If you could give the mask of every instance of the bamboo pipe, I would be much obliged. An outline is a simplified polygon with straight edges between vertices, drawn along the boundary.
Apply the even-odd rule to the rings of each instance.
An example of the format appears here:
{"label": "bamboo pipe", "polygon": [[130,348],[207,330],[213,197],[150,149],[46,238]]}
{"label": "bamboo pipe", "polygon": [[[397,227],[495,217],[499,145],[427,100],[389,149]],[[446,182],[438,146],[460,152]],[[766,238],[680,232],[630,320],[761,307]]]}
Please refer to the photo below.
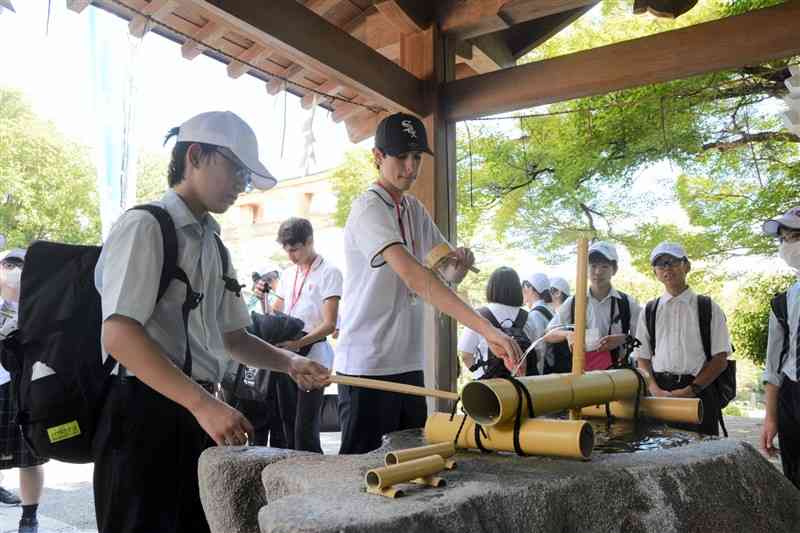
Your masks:
{"label": "bamboo pipe", "polygon": [[[413,481],[418,479],[430,483],[435,482],[431,477],[445,468],[444,459],[438,455],[433,455],[398,464],[376,468],[368,471],[365,476],[365,482],[368,490],[374,492],[388,489],[394,485]],[[441,485],[443,481],[439,480],[436,485]]]}
{"label": "bamboo pipe", "polygon": [[[588,251],[588,240],[585,236],[578,239],[577,250],[576,285],[574,313],[573,321],[575,326],[573,342],[572,376],[578,376],[583,375],[585,367],[586,310],[587,304]],[[575,406],[570,413],[570,418],[574,420],[580,419],[580,407]]]}
{"label": "bamboo pipe", "polygon": [[[527,454],[554,457],[581,459],[585,460],[590,458],[594,445],[594,433],[591,425],[585,421],[576,421],[537,418],[524,420],[521,425],[519,438],[522,451]],[[432,443],[453,442],[465,415],[456,415],[451,422],[449,413],[436,412],[428,417],[424,432],[426,440]],[[480,439],[485,449],[515,452],[513,440],[513,424],[483,428],[487,436]],[[475,439],[475,422],[467,417],[456,444],[459,448],[478,449]]]}
{"label": "bamboo pipe", "polygon": [[[639,388],[639,380],[634,370],[626,369],[615,369],[603,371],[592,371],[579,376],[564,374],[522,377],[518,379],[531,395],[533,402],[535,416],[619,400],[635,399]],[[517,391],[509,381],[504,379],[489,379],[470,382],[462,390],[462,404],[467,414],[483,426],[493,426],[511,420],[516,414],[518,403]],[[522,406],[527,417],[527,404],[524,400]]]}
{"label": "bamboo pipe", "polygon": [[331,375],[330,382],[338,384],[399,393],[420,396],[427,396],[454,401],[460,399],[457,393],[441,390],[410,385],[380,380],[339,375]]}
{"label": "bamboo pipe", "polygon": [[436,454],[446,460],[455,455],[455,445],[451,442],[443,442],[443,443],[400,450],[391,451],[385,455],[385,462],[386,466],[402,463]]}
{"label": "bamboo pipe", "polygon": [[[640,415],[649,418],[665,422],[693,424],[701,424],[703,419],[703,409],[702,402],[696,398],[670,398],[642,397],[640,401]],[[623,400],[609,403],[612,416],[617,418],[629,420],[634,419],[635,400]],[[607,417],[605,405],[586,406],[583,410],[584,416],[596,418],[603,418]]]}

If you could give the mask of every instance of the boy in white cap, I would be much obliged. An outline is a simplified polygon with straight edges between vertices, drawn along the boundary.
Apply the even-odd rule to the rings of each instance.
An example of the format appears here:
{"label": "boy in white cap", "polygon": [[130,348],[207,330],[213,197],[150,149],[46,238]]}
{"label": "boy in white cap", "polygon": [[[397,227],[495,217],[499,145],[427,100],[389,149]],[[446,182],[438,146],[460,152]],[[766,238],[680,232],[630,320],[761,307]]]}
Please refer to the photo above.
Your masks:
{"label": "boy in white cap", "polygon": [[557,276],[550,276],[550,292],[552,300],[551,304],[551,308],[554,312],[559,310],[559,309],[570,295],[571,291],[569,283],[565,278]]}
{"label": "boy in white cap", "polygon": [[[703,423],[690,428],[708,435],[718,435],[721,413],[719,393],[713,383],[727,367],[727,358],[731,351],[731,343],[724,313],[710,298],[697,294],[685,283],[691,264],[683,247],[678,243],[662,242],[651,252],[650,259],[656,278],[664,285],[665,291],[662,296],[648,303],[638,322],[636,337],[642,342],[636,354],[638,365],[646,380],[650,394],[659,397],[701,398],[703,405]],[[706,334],[702,325],[704,313],[708,324]]]}
{"label": "boy in white cap", "polygon": [[[268,345],[244,330],[251,322],[244,300],[221,279],[236,278],[228,252],[216,241],[220,227],[209,213],[224,213],[249,185],[267,189],[277,182],[259,160],[256,135],[243,120],[231,112],[209,112],[195,116],[171,131],[167,138],[177,135],[167,176],[170,189],[158,203],[170,216],[177,232],[178,264],[189,283],[173,281],[159,301],[157,297],[164,256],[162,231],[154,216],[140,210],[126,211],[115,224],[103,248],[95,271],[96,285],[102,300],[102,344],[104,357],[110,354],[119,362],[95,437],[94,493],[98,528],[101,533],[156,532],[209,532],[199,497],[197,471],[199,455],[210,445],[245,445],[254,428],[240,413],[215,397],[216,384],[221,382],[228,355],[251,367],[268,367],[291,375],[305,390],[322,386],[329,380],[328,370],[289,351]],[[189,313],[186,331],[181,316],[189,291],[203,295],[193,298],[198,307]],[[222,253],[227,257],[228,272],[223,272]]]}
{"label": "boy in white cap", "polygon": [[[515,341],[494,327],[465,303],[423,263],[429,251],[446,241],[421,202],[405,193],[411,188],[419,172],[423,153],[431,154],[424,125],[417,117],[400,113],[385,118],[377,127],[373,156],[379,175],[377,182],[354,201],[345,228],[346,276],[344,280],[341,334],[336,350],[334,367],[337,373],[386,380],[420,386],[424,385],[423,302],[428,302],[484,337],[495,355],[506,359],[506,367],[513,368],[522,353]],[[382,435],[393,431],[424,426],[427,416],[425,399],[418,397],[341,385],[338,389],[342,440],[340,454],[366,453],[380,446]],[[475,260],[469,249],[460,248],[450,255],[457,269],[453,282],[459,282]]]}
{"label": "boy in white cap", "polygon": [[[614,245],[604,241],[599,241],[592,244],[588,249],[589,281],[586,327],[586,370],[601,370],[620,365],[626,364],[633,339],[632,333],[640,313],[640,307],[635,298],[615,289],[612,285],[611,280],[618,270],[618,255]],[[550,331],[544,339],[549,343],[555,344],[566,341],[572,345],[573,332],[554,328],[574,325],[574,296],[570,296],[558,310],[549,324]],[[564,349],[555,351],[555,357],[560,360],[554,362],[558,371],[567,371],[563,360],[569,355]]]}
{"label": "boy in white cap", "polygon": [[[531,327],[532,343],[545,335],[549,323],[553,317],[553,313],[547,305],[553,301],[550,292],[550,279],[545,273],[533,273],[525,278],[522,282],[522,288],[524,304],[530,311],[528,321]],[[541,375],[544,371],[547,343],[541,340],[534,349],[535,357],[529,354],[526,364],[526,375]]]}
{"label": "boy in white cap", "polygon": [[[766,413],[761,436],[761,445],[765,452],[774,455],[778,452],[773,443],[776,433],[779,439],[781,459],[785,476],[800,490],[800,350],[798,342],[798,333],[800,326],[800,280],[786,291],[778,294],[772,299],[769,319],[766,364],[763,378],[766,394]],[[781,216],[763,223],[763,233],[779,240],[779,257],[796,271],[800,273],[800,208],[793,208]]]}

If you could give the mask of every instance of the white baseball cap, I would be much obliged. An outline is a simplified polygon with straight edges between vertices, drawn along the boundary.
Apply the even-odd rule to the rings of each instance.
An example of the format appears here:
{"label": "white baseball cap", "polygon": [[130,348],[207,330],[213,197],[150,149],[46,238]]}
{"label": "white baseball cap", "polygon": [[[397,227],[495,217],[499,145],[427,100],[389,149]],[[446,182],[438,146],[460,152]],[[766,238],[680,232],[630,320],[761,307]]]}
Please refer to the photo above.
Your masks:
{"label": "white baseball cap", "polygon": [[214,111],[198,114],[180,125],[176,142],[193,142],[209,144],[229,149],[240,162],[252,173],[251,178],[253,186],[259,189],[266,190],[275,186],[278,182],[274,177],[259,160],[258,144],[255,133],[247,123],[237,115],[229,111]]}
{"label": "white baseball cap", "polygon": [[8,259],[18,259],[23,261],[25,260],[26,250],[19,248],[14,248],[0,253],[0,261],[4,261]]}
{"label": "white baseball cap", "polygon": [[762,230],[766,235],[773,236],[778,236],[781,227],[785,227],[791,229],[800,229],[800,207],[796,207],[789,210],[781,216],[765,221],[762,226]]}
{"label": "white baseball cap", "polygon": [[554,276],[550,278],[550,282],[551,288],[555,288],[565,295],[569,295],[571,292],[570,286],[567,280],[561,277]]}
{"label": "white baseball cap", "polygon": [[680,259],[688,259],[685,249],[679,243],[667,242],[666,241],[659,244],[655,247],[650,255],[651,266],[660,255],[668,255]]}
{"label": "white baseball cap", "polygon": [[542,293],[550,288],[550,280],[548,276],[542,273],[535,273],[528,275],[525,279],[538,293]]}
{"label": "white baseball cap", "polygon": [[266,264],[256,270],[255,273],[262,277],[267,274],[271,272],[276,272],[280,273],[280,268],[273,264]]}
{"label": "white baseball cap", "polygon": [[610,261],[618,261],[618,257],[616,249],[614,245],[606,241],[599,241],[594,243],[590,246],[588,251],[589,255],[596,252],[602,255]]}

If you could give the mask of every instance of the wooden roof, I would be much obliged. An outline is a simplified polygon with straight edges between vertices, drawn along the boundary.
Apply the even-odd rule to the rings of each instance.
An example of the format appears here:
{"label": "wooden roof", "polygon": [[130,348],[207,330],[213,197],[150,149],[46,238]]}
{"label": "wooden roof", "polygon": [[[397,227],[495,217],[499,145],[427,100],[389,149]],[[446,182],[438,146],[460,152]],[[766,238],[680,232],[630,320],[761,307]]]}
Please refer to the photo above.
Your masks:
{"label": "wooden roof", "polygon": [[[517,59],[586,12],[597,0],[240,0],[67,0],[68,7],[79,12],[91,4],[125,18],[132,34],[140,36],[151,30],[181,44],[183,57],[190,60],[203,53],[227,64],[228,75],[234,78],[248,74],[264,80],[270,95],[287,90],[301,97],[303,107],[310,108],[315,102],[331,110],[333,121],[346,123],[351,141],[357,142],[373,134],[375,125],[385,113],[403,110],[425,115],[422,105],[425,85],[400,66],[403,39],[434,26],[452,40],[456,50],[455,79],[461,79],[514,65]],[[337,97],[329,98],[317,95],[309,89]]]}

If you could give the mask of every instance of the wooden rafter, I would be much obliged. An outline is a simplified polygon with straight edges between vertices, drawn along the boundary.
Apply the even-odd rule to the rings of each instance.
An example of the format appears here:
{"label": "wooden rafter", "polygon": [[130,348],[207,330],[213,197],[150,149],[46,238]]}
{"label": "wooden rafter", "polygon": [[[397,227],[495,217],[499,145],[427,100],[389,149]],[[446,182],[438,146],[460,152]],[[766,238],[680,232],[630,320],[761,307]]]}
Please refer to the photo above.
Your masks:
{"label": "wooden rafter", "polygon": [[443,94],[447,107],[447,118],[455,121],[516,110],[650,84],[664,82],[700,74],[761,63],[774,59],[800,54],[800,40],[796,34],[800,23],[800,2],[791,1],[777,6],[756,10],[745,14],[555,58],[451,82],[445,85]]}

